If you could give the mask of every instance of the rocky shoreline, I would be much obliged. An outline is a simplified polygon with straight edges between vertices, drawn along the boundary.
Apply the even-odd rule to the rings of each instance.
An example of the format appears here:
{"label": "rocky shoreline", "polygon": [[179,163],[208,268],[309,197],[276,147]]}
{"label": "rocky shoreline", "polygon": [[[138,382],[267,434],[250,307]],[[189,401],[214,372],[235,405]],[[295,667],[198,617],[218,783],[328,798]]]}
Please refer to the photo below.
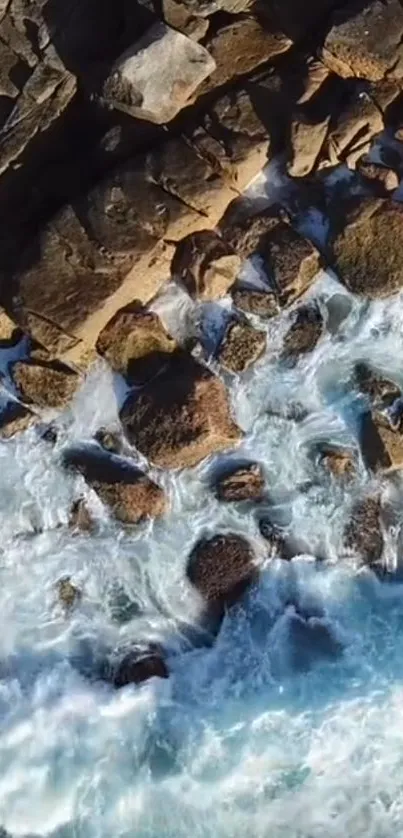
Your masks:
{"label": "rocky shoreline", "polygon": [[[291,314],[279,357],[287,370],[329,334],[336,334],[348,313],[343,294],[324,301],[306,297],[321,269],[333,271],[347,291],[369,301],[400,294],[403,284],[401,179],[403,164],[403,9],[399,0],[321,0],[306,7],[297,0],[272,0],[162,0],[162,4],[102,0],[6,0],[0,4],[0,37],[2,77],[0,153],[0,347],[11,352],[2,380],[0,434],[4,441],[31,426],[55,443],[48,415],[67,408],[94,359],[102,357],[128,388],[120,412],[120,428],[103,428],[91,444],[64,451],[61,466],[79,472],[117,521],[128,527],[169,513],[167,497],[148,470],[193,468],[206,457],[238,447],[243,434],[232,417],[225,377],[245,375],[271,347],[265,326],[282,312]],[[374,478],[375,489],[355,501],[344,534],[345,551],[383,576],[384,530],[393,525],[375,480],[395,478],[403,464],[403,398],[398,382],[387,380],[367,361],[353,365],[348,386],[364,404],[354,450],[323,443],[311,452],[314,464],[340,482],[352,480],[359,460]],[[195,545],[189,557],[188,577],[217,621],[256,579],[258,571],[252,546],[235,534],[220,533]],[[202,307],[228,297],[227,319],[213,350],[199,335],[174,336],[158,314],[158,299],[169,280]],[[222,503],[271,504],[260,462],[245,461],[212,477],[211,490]],[[128,655],[109,675],[117,686],[169,674],[160,648]],[[310,547],[287,538],[269,514],[262,517],[260,528],[268,553],[287,560]],[[254,199],[246,187],[272,162],[278,186]],[[79,497],[71,513],[71,528],[92,531],[92,517]],[[67,610],[74,608],[80,594],[69,579],[60,581],[58,593]],[[242,282],[242,268],[251,258],[260,265],[260,285]],[[307,218],[318,218],[317,235],[305,224]],[[145,467],[133,461],[133,451],[139,452]]]}

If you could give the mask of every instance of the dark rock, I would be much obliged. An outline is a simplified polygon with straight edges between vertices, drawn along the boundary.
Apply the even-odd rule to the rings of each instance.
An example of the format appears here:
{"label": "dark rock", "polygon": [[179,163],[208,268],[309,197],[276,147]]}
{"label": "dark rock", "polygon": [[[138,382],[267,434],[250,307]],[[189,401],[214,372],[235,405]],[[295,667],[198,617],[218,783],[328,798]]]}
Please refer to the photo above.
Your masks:
{"label": "dark rock", "polygon": [[124,657],[117,667],[113,675],[113,683],[116,688],[121,688],[130,684],[140,684],[154,677],[165,679],[169,677],[169,673],[161,652],[155,651],[153,648],[148,651],[133,650]]}
{"label": "dark rock", "polygon": [[74,530],[91,533],[95,527],[95,522],[89,510],[84,498],[78,498],[73,504],[70,514],[69,523],[70,527]]}
{"label": "dark rock", "polygon": [[167,505],[163,490],[140,470],[121,458],[105,454],[87,447],[67,450],[64,455],[63,461],[66,466],[82,473],[88,483],[99,496],[102,501],[119,521],[129,524],[136,524],[149,517],[154,518],[164,514]]}
{"label": "dark rock", "polygon": [[98,429],[94,436],[94,438],[105,450],[115,454],[121,454],[123,447],[123,441],[119,432],[102,427]]}
{"label": "dark rock", "polygon": [[326,326],[329,333],[335,335],[344,322],[348,317],[352,310],[352,300],[345,294],[336,293],[324,301],[325,306],[327,310],[327,319]]}
{"label": "dark rock", "polygon": [[263,291],[245,287],[235,287],[231,293],[234,304],[237,308],[245,312],[265,318],[271,318],[279,313],[279,307],[275,293],[271,290]]}
{"label": "dark rock", "polygon": [[6,348],[15,346],[23,337],[23,333],[17,325],[9,316],[4,309],[0,308],[0,348]]}
{"label": "dark rock", "polygon": [[8,439],[12,437],[16,434],[24,431],[29,427],[38,421],[37,415],[19,402],[14,400],[9,399],[6,403],[1,405],[0,412],[0,437],[4,439]]}
{"label": "dark rock", "polygon": [[344,547],[350,552],[358,556],[365,564],[372,565],[380,562],[382,555],[384,542],[381,527],[381,501],[379,495],[374,495],[356,501],[351,511],[350,519],[347,524],[344,531]]}
{"label": "dark rock", "polygon": [[219,609],[231,606],[244,594],[257,577],[257,571],[253,549],[246,539],[238,535],[233,534],[215,535],[209,539],[202,539],[196,543],[189,557],[187,568],[187,576],[189,580],[203,598],[208,606]]}
{"label": "dark rock", "polygon": [[285,336],[281,354],[281,358],[290,361],[296,361],[301,354],[305,354],[312,351],[323,334],[324,329],[323,316],[317,304],[311,303],[299,307],[296,311],[291,327]]}
{"label": "dark rock", "polygon": [[362,417],[359,438],[363,460],[367,468],[375,472],[392,468],[403,468],[403,434],[400,428],[392,428],[387,416],[375,410],[364,413]]}
{"label": "dark rock", "polygon": [[367,395],[372,406],[380,408],[386,408],[391,406],[401,395],[400,390],[397,384],[378,373],[365,362],[360,362],[355,365],[354,372],[354,384],[361,393]]}
{"label": "dark rock", "polygon": [[265,481],[261,466],[257,463],[250,463],[245,465],[237,466],[229,471],[226,471],[218,477],[215,488],[216,494],[219,500],[227,502],[234,502],[248,500],[261,501],[265,491]]}
{"label": "dark rock", "polygon": [[172,276],[180,281],[191,296],[205,300],[211,300],[223,296],[236,279],[241,266],[241,259],[228,244],[213,231],[203,230],[184,238],[178,245],[172,263]]}
{"label": "dark rock", "polygon": [[241,432],[231,419],[226,390],[223,382],[189,356],[183,356],[175,359],[170,366],[138,393],[130,394],[121,411],[121,420],[128,440],[155,465],[166,468],[191,467],[211,453],[233,447],[240,440]]}
{"label": "dark rock", "polygon": [[157,374],[171,357],[172,353],[176,351],[177,345],[164,328],[158,315],[144,307],[138,300],[118,311],[100,333],[96,345],[97,352],[106,359],[113,369],[134,384],[141,385]]}
{"label": "dark rock", "polygon": [[332,659],[338,658],[343,650],[341,643],[336,639],[329,626],[320,619],[313,617],[304,619],[297,614],[289,615],[287,625],[293,668],[303,672],[315,662],[317,658]]}
{"label": "dark rock", "polygon": [[265,332],[257,330],[246,322],[230,321],[227,327],[218,351],[218,360],[224,367],[234,373],[241,373],[246,370],[259,359],[266,349],[267,337]]}
{"label": "dark rock", "polygon": [[58,597],[61,604],[66,610],[71,610],[81,598],[81,592],[71,581],[71,577],[67,576],[59,580],[57,584]]}
{"label": "dark rock", "polygon": [[79,376],[70,368],[59,362],[37,362],[31,361],[17,361],[12,368],[12,377],[23,399],[28,403],[32,403],[42,408],[63,408],[68,404],[74,395],[80,383]]}

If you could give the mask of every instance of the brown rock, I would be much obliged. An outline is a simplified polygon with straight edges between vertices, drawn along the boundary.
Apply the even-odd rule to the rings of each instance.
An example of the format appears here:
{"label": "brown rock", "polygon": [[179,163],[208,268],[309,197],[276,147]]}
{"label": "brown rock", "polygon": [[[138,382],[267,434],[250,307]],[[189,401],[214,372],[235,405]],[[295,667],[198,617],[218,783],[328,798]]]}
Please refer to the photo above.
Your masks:
{"label": "brown rock", "polygon": [[113,683],[116,688],[121,688],[130,684],[139,684],[149,680],[151,678],[156,677],[165,679],[169,677],[169,673],[165,662],[160,652],[156,651],[151,646],[150,650],[134,650],[128,653],[118,665],[113,675]]}
{"label": "brown rock", "polygon": [[372,188],[373,192],[381,197],[387,197],[387,193],[394,191],[399,185],[400,180],[396,172],[379,164],[368,162],[365,158],[358,160],[356,168],[360,175],[368,186]]}
{"label": "brown rock", "polygon": [[202,539],[196,543],[189,557],[187,568],[187,577],[208,605],[222,609],[233,605],[245,592],[255,580],[257,576],[257,571],[253,549],[246,539],[238,535],[232,534],[222,534],[209,539]]}
{"label": "brown rock", "polygon": [[258,501],[262,499],[265,489],[265,480],[261,466],[257,463],[249,463],[249,464],[233,468],[220,476],[217,480],[215,490],[217,496],[219,500],[227,502],[235,502],[247,500],[253,500]]}
{"label": "brown rock", "polygon": [[1,406],[0,413],[0,437],[4,439],[8,439],[12,437],[16,434],[24,431],[33,424],[38,421],[38,416],[19,402],[14,400],[9,400]]}
{"label": "brown rock", "polygon": [[403,434],[400,428],[392,428],[387,416],[374,411],[365,413],[362,419],[360,431],[360,443],[363,459],[367,468],[375,472],[386,470],[390,468],[399,468],[403,467]]}
{"label": "brown rock", "polygon": [[167,505],[162,489],[152,481],[140,470],[121,458],[101,454],[97,451],[87,449],[72,449],[64,455],[64,462],[66,466],[82,473],[85,479],[116,518],[123,523],[136,524],[148,517],[158,517],[164,514]]}
{"label": "brown rock", "polygon": [[273,291],[269,289],[266,291],[255,290],[245,287],[237,287],[231,292],[234,305],[239,309],[245,312],[265,318],[271,318],[279,313],[279,306],[275,295]]}
{"label": "brown rock", "polygon": [[123,441],[120,433],[112,429],[102,427],[98,429],[93,438],[107,451],[118,454],[122,453],[123,445]]}
{"label": "brown rock", "polygon": [[21,329],[17,325],[0,306],[0,348],[4,348],[14,346],[20,341],[23,336]]}
{"label": "brown rock", "polygon": [[146,309],[138,300],[119,310],[99,335],[96,346],[98,353],[104,357],[115,371],[121,374],[134,384],[141,385],[157,374],[167,362],[177,347],[175,342],[166,331],[156,313]]}
{"label": "brown rock", "polygon": [[381,375],[364,362],[360,362],[355,365],[353,378],[354,384],[360,392],[368,396],[371,403],[374,406],[382,408],[390,407],[393,403],[401,394],[399,386],[397,384]]}
{"label": "brown rock", "polygon": [[378,563],[382,557],[383,547],[383,537],[380,518],[381,514],[381,503],[379,495],[374,495],[357,501],[353,506],[350,518],[344,530],[344,545],[347,550],[360,557],[363,562],[370,565]]}
{"label": "brown rock", "polygon": [[373,138],[383,130],[384,124],[382,111],[374,99],[361,91],[358,85],[350,86],[343,98],[341,90],[339,94],[341,101],[335,107],[325,141],[321,150],[320,166],[334,166],[342,162],[347,163],[351,168],[355,168],[357,160],[361,158],[363,154],[368,152]]}
{"label": "brown rock", "polygon": [[386,77],[401,81],[403,75],[403,55],[402,48],[403,24],[403,10],[399,0],[374,0],[364,3],[359,3],[352,7],[346,5],[334,19],[333,25],[326,38],[323,53],[324,60],[334,72],[344,77],[355,75],[373,81],[377,81]]}
{"label": "brown rock", "polygon": [[216,299],[226,294],[227,290],[234,282],[239,272],[241,265],[241,259],[226,242],[213,231],[204,230],[183,239],[177,246],[172,264],[172,276],[177,279],[183,284],[190,296],[206,300]]}
{"label": "brown rock", "polygon": [[19,361],[13,365],[12,372],[13,379],[23,399],[28,403],[32,403],[42,408],[64,408],[72,398],[80,382],[79,376],[75,372],[65,365],[55,362],[46,363],[46,362]]}
{"label": "brown rock", "polygon": [[95,522],[89,510],[84,498],[79,498],[74,502],[70,513],[69,524],[72,529],[89,533],[93,531],[95,526]]}
{"label": "brown rock", "polygon": [[71,610],[76,603],[81,599],[81,592],[71,581],[71,577],[67,576],[59,580],[57,587],[58,597],[61,604],[66,610]]}
{"label": "brown rock", "polygon": [[281,357],[290,361],[296,361],[299,355],[304,354],[313,350],[323,334],[324,327],[323,318],[319,307],[315,304],[307,304],[300,307],[296,310],[293,322],[289,330],[285,336],[282,350]]}
{"label": "brown rock", "polygon": [[246,322],[230,321],[226,330],[218,352],[218,361],[227,369],[234,373],[241,373],[246,370],[259,359],[266,349],[267,337],[265,332],[257,330]]}
{"label": "brown rock", "polygon": [[155,465],[168,468],[191,467],[210,454],[234,446],[240,439],[241,433],[230,416],[226,390],[223,382],[189,356],[179,357],[159,376],[144,387],[139,394],[129,395],[121,411],[121,420],[126,434],[130,442]]}
{"label": "brown rock", "polygon": [[324,467],[336,478],[349,479],[355,475],[357,467],[354,452],[350,450],[341,448],[337,448],[330,446],[321,446],[321,461]]}
{"label": "brown rock", "polygon": [[175,29],[181,31],[189,37],[199,41],[205,36],[209,28],[209,24],[208,20],[195,16],[187,6],[179,0],[162,0],[162,11],[165,22]]}
{"label": "brown rock", "polygon": [[403,233],[403,206],[388,200],[369,199],[361,202],[358,209],[347,218],[343,229],[333,239],[333,266],[338,277],[351,292],[374,299],[387,297],[400,291],[403,284],[403,268],[399,243]]}
{"label": "brown rock", "polygon": [[290,128],[290,150],[291,148],[290,160],[287,165],[288,172],[293,178],[306,177],[316,166],[320,156],[326,138],[328,134],[329,123],[331,118],[330,113],[325,118],[317,122],[311,122],[297,117],[292,120]]}

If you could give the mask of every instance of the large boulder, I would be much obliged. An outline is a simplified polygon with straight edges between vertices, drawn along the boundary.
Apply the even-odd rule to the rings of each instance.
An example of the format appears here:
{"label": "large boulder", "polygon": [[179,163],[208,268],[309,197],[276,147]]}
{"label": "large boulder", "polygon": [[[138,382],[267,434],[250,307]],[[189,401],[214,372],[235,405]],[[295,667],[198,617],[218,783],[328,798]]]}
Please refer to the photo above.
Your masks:
{"label": "large boulder", "polygon": [[363,201],[348,214],[342,230],[335,235],[333,241],[333,267],[338,277],[351,292],[373,299],[387,297],[401,290],[403,283],[403,267],[400,246],[403,230],[403,206],[395,201],[377,199],[368,199]]}
{"label": "large boulder", "polygon": [[253,549],[247,540],[236,534],[215,535],[209,539],[204,538],[197,542],[189,557],[187,568],[187,577],[208,606],[221,610],[234,604],[246,591],[257,577],[257,570]]}
{"label": "large boulder", "polygon": [[334,17],[332,26],[326,38],[323,53],[324,59],[335,72],[343,77],[358,76],[375,82],[386,77],[400,81],[403,77],[403,9],[399,0],[367,0],[346,5]]}
{"label": "large boulder", "polygon": [[71,401],[80,383],[80,379],[76,372],[65,365],[57,362],[50,362],[29,360],[16,362],[12,368],[12,374],[13,380],[20,394],[24,401],[42,408],[63,408]]}
{"label": "large boulder", "polygon": [[381,526],[381,501],[379,495],[371,495],[358,500],[354,503],[351,511],[350,518],[345,527],[343,540],[345,549],[351,554],[359,558],[362,562],[371,566],[379,563],[382,557],[384,541]]}
{"label": "large boulder", "polygon": [[183,238],[177,246],[172,263],[172,276],[185,287],[190,296],[205,300],[212,300],[225,295],[229,288],[235,281],[241,267],[241,259],[231,246],[220,237],[212,230],[203,230]]}
{"label": "large boulder", "polygon": [[191,38],[162,22],[156,22],[145,35],[121,56],[117,60],[103,86],[103,98],[109,104],[135,117],[159,124],[170,122],[181,109],[190,103],[200,85],[215,69],[215,62],[206,49]]}
{"label": "large boulder", "polygon": [[268,287],[267,290],[258,290],[251,287],[243,286],[236,286],[232,289],[231,294],[235,307],[246,313],[256,315],[265,318],[271,318],[279,313],[279,305],[274,290]]}
{"label": "large boulder", "polygon": [[218,359],[221,365],[233,373],[239,374],[245,371],[262,356],[266,348],[267,338],[266,332],[258,330],[245,321],[230,321],[226,329],[218,351]]}
{"label": "large boulder", "polygon": [[122,375],[134,384],[141,385],[158,373],[171,357],[172,353],[177,349],[176,343],[166,331],[157,314],[147,309],[139,301],[135,301],[124,308],[119,310],[100,333],[96,345],[97,352],[104,357],[115,371]]}
{"label": "large boulder", "polygon": [[159,517],[166,511],[167,505],[163,490],[142,471],[121,458],[103,454],[98,449],[88,447],[66,450],[63,460],[65,466],[83,474],[86,481],[97,494],[105,505],[117,519],[123,523],[136,524],[147,518]]}
{"label": "large boulder", "polygon": [[240,441],[241,432],[231,418],[226,390],[223,382],[190,356],[180,355],[155,379],[147,384],[140,392],[129,395],[121,411],[121,420],[128,439],[154,465],[167,468],[190,467],[212,453],[232,447]]}

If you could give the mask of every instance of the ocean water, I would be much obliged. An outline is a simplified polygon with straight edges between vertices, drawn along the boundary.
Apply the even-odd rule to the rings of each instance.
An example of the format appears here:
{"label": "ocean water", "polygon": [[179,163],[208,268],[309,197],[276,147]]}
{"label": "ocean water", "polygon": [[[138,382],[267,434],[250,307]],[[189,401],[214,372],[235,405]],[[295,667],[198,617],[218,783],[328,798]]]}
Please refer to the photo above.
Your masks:
{"label": "ocean water", "polygon": [[[322,274],[310,293],[327,313],[326,300],[340,292],[348,315],[335,334],[326,333],[313,352],[288,369],[278,359],[290,315],[284,314],[268,323],[268,351],[240,380],[226,374],[233,413],[246,435],[241,447],[228,456],[252,457],[263,464],[270,495],[281,519],[310,549],[289,563],[270,556],[259,533],[257,507],[219,505],[208,487],[217,456],[183,473],[151,471],[170,497],[170,511],[163,520],[128,530],[116,523],[81,478],[64,472],[61,462],[62,449],[74,442],[88,440],[101,425],[116,423],[125,385],[101,363],[92,369],[68,412],[54,418],[60,431],[56,447],[40,439],[34,429],[0,445],[0,824],[9,835],[63,838],[314,838],[396,838],[403,834],[403,585],[382,582],[341,549],[342,533],[353,500],[372,484],[361,462],[353,484],[343,487],[313,464],[310,446],[320,440],[357,446],[357,423],[364,404],[350,386],[353,362],[365,359],[403,384],[403,299],[367,304],[348,295],[332,276]],[[186,582],[185,569],[189,551],[200,534],[239,531],[252,541],[261,570],[259,583],[226,616],[215,642],[200,622],[201,603]],[[163,644],[171,677],[116,691],[99,676],[104,660],[133,643],[152,641]],[[204,334],[212,348],[228,312],[228,299],[217,305],[195,305],[171,285],[155,306],[174,333]],[[302,649],[291,629],[296,612],[312,615],[318,626],[327,628],[344,652],[326,659],[314,645]],[[399,562],[397,547],[402,506],[399,485],[384,478],[382,492],[395,506],[394,528],[387,534],[385,561],[392,570]],[[72,500],[83,492],[99,524],[94,535],[72,534],[67,525]],[[81,600],[67,616],[58,603],[56,584],[66,574],[83,591]],[[299,404],[309,412],[301,423],[284,418],[291,404]],[[259,283],[259,263],[247,264],[243,277]]]}

